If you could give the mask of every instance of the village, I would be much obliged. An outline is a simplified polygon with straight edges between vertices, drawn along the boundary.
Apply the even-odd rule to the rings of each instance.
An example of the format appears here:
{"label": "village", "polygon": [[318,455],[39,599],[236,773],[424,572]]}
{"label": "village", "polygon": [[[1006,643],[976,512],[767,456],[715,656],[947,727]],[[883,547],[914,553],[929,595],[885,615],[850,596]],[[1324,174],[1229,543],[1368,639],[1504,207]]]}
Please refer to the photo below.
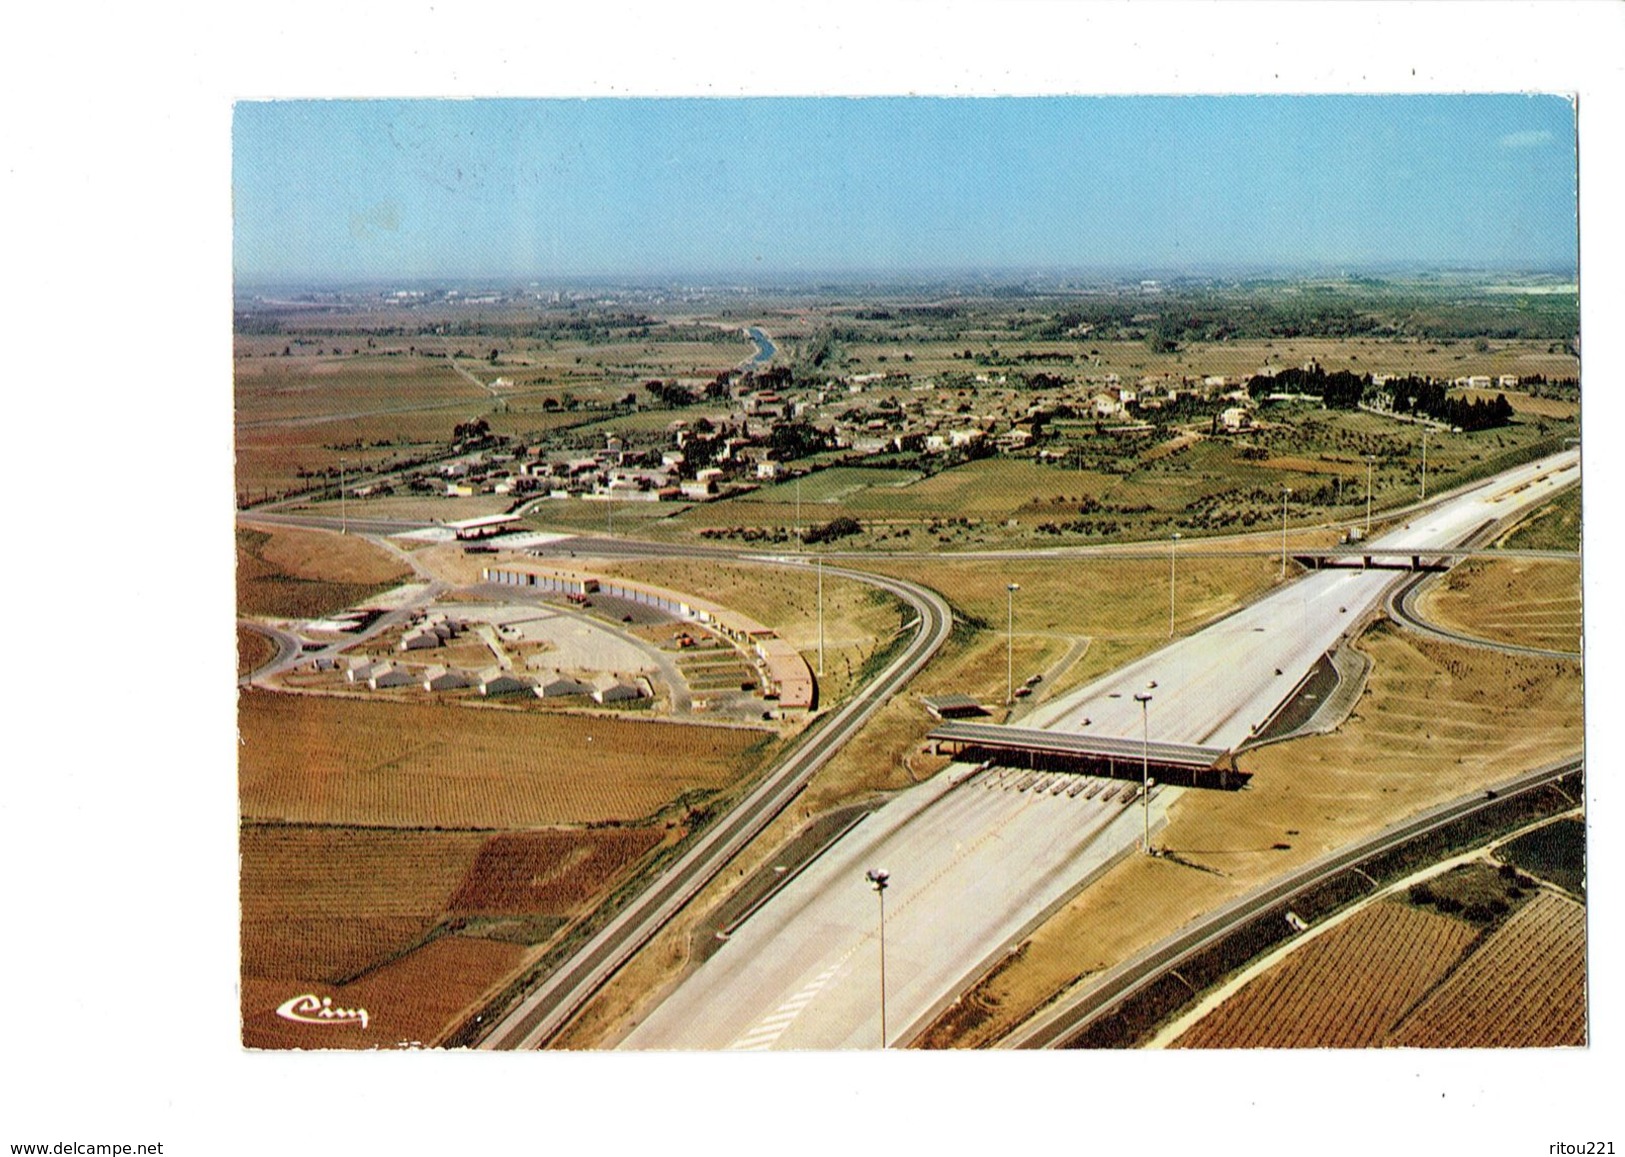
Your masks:
{"label": "village", "polygon": [[[458,424],[449,458],[415,469],[345,484],[344,496],[363,500],[405,492],[432,497],[507,496],[510,512],[546,500],[695,504],[747,493],[828,466],[907,466],[931,474],[974,459],[1008,454],[1061,463],[1086,453],[1079,436],[1133,448],[1152,435],[1183,430],[1218,436],[1252,430],[1277,406],[1356,409],[1441,429],[1455,429],[1447,413],[1429,414],[1405,390],[1464,393],[1487,406],[1489,391],[1517,391],[1526,381],[1515,374],[1465,374],[1444,380],[1381,372],[1328,374],[1313,360],[1296,367],[1264,365],[1248,376],[1148,374],[1130,383],[1114,372],[1072,380],[1048,373],[986,372],[918,377],[907,371],[863,372],[799,383],[787,367],[722,371],[713,378],[654,380],[621,398],[613,411],[629,417],[663,409],[674,414],[663,428],[606,418],[595,446],[574,430],[521,443],[493,432],[483,417]],[[1314,391],[1328,382],[1342,386],[1341,398]],[[501,376],[487,386],[498,396],[513,383]],[[1512,415],[1503,396],[1498,424]]]}

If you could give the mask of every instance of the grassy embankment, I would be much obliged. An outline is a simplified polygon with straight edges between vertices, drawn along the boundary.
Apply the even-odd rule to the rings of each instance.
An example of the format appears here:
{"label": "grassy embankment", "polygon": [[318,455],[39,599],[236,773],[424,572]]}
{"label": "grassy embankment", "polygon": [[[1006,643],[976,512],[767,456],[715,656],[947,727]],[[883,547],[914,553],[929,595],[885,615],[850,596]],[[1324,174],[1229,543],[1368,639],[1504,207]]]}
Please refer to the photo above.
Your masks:
{"label": "grassy embankment", "polygon": [[237,602],[239,613],[284,618],[314,618],[355,605],[402,582],[411,573],[395,557],[360,538],[323,531],[286,528],[260,529],[237,527]]}

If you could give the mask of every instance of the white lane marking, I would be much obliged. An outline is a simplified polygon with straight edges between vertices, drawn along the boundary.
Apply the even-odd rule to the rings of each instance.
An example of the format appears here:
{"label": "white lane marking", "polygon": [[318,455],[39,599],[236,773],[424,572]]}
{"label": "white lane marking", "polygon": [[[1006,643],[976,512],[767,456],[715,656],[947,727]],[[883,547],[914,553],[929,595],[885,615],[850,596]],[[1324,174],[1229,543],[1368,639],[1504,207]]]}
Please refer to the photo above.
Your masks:
{"label": "white lane marking", "polygon": [[749,1031],[735,1040],[729,1047],[729,1051],[760,1051],[771,1047],[796,1019],[804,1008],[816,997],[818,993],[837,973],[845,962],[844,958],[822,972],[772,1013],[758,1021]]}

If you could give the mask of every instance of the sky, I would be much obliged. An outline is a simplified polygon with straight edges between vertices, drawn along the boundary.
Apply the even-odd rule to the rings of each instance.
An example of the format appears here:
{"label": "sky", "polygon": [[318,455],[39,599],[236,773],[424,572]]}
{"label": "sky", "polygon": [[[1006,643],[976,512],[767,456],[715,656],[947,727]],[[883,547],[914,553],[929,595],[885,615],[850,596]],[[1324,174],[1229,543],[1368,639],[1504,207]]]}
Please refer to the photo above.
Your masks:
{"label": "sky", "polygon": [[485,277],[533,280],[854,274],[903,276],[940,271],[1208,271],[1228,268],[1445,267],[1572,271],[1576,261],[1576,156],[1574,107],[1564,96],[1289,96],[311,101],[238,102],[233,119],[234,266],[239,283]]}

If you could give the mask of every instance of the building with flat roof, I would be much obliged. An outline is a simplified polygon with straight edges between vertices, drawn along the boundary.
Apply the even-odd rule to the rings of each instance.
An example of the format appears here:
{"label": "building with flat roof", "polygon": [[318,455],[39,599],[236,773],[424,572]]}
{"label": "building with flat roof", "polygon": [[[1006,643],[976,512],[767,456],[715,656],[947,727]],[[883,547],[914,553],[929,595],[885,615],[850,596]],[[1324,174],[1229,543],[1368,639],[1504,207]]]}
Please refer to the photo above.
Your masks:
{"label": "building with flat roof", "polygon": [[452,529],[457,540],[471,540],[491,536],[520,522],[520,516],[513,514],[497,514],[477,517],[446,523],[446,529]]}

